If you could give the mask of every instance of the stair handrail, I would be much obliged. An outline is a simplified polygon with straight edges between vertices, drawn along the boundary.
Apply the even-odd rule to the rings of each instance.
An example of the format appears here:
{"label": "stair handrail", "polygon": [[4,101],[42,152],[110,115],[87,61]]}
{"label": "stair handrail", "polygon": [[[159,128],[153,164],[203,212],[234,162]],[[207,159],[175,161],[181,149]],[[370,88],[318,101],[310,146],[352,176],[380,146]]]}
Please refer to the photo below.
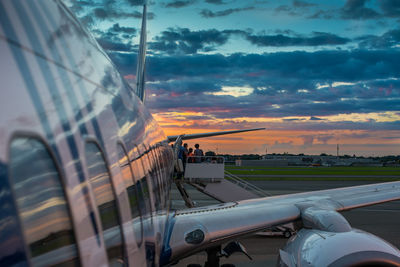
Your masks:
{"label": "stair handrail", "polygon": [[226,176],[230,178],[232,180],[238,185],[245,189],[250,189],[250,190],[255,192],[258,195],[263,197],[270,196],[271,196],[271,194],[252,184],[248,182],[229,172],[225,170],[224,172]]}

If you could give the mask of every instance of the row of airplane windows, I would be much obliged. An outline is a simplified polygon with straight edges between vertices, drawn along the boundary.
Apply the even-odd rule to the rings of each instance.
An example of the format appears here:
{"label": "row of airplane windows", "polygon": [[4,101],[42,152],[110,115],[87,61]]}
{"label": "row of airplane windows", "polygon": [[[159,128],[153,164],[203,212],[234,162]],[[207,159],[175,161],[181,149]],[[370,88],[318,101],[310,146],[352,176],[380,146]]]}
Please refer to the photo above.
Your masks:
{"label": "row of airplane windows", "polygon": [[[65,266],[79,266],[80,262],[70,210],[72,206],[68,204],[59,169],[51,151],[41,140],[30,137],[18,137],[11,142],[10,153],[10,169],[9,174],[24,238],[29,256],[29,260],[32,266],[57,265],[61,264]],[[169,204],[169,196],[164,193],[169,192],[165,187],[170,187],[170,179],[166,179],[169,170],[168,165],[172,155],[166,151],[164,146],[156,146],[151,149],[143,149],[136,158],[129,160],[128,155],[122,143],[117,144],[118,161],[129,203],[133,231],[138,247],[143,245],[144,236],[153,234],[145,232],[154,228],[145,225],[144,220],[153,224],[152,211],[166,209]],[[100,146],[94,141],[85,142],[85,156],[88,179],[88,183],[81,181],[82,193],[97,240],[100,246],[100,228],[110,266],[122,265],[127,264],[127,255],[122,228],[121,215],[109,167]],[[93,208],[97,206],[101,228],[97,225]],[[88,190],[92,191],[94,197],[95,205],[91,204]],[[140,148],[136,147],[137,153]]]}

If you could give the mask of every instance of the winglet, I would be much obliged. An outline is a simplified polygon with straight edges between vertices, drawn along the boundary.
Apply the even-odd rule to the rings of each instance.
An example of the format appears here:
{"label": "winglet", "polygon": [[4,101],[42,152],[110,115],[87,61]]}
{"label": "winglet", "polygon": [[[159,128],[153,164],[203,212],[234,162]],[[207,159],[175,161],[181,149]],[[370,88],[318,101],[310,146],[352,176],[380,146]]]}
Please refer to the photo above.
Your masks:
{"label": "winglet", "polygon": [[216,136],[230,134],[245,132],[261,130],[265,130],[265,128],[255,128],[253,129],[236,130],[230,131],[226,131],[212,132],[206,133],[190,134],[178,135],[170,136],[166,137],[168,138],[168,142],[174,142],[180,135],[182,140],[187,140],[200,138]]}
{"label": "winglet", "polygon": [[136,93],[139,98],[144,102],[145,96],[145,70],[146,52],[147,32],[146,34],[147,29],[146,25],[147,17],[147,1],[144,1],[143,7],[142,22],[141,29],[140,44],[138,54],[137,68],[136,81]]}

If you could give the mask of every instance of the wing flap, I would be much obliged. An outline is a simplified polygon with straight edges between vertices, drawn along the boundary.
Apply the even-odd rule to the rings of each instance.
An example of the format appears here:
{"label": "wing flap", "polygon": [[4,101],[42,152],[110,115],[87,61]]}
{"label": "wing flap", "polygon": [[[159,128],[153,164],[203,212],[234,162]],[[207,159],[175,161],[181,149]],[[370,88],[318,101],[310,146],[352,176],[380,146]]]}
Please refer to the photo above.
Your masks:
{"label": "wing flap", "polygon": [[[173,219],[174,226],[171,235],[169,245],[171,249],[171,261],[176,261],[208,247],[219,245],[227,241],[259,231],[275,225],[283,224],[300,218],[300,211],[295,205],[276,205],[262,204],[256,202],[247,204],[233,203],[227,203],[205,209],[191,209],[176,213]],[[190,244],[186,242],[186,236],[196,230],[201,230],[204,234],[204,240],[199,244]]]}

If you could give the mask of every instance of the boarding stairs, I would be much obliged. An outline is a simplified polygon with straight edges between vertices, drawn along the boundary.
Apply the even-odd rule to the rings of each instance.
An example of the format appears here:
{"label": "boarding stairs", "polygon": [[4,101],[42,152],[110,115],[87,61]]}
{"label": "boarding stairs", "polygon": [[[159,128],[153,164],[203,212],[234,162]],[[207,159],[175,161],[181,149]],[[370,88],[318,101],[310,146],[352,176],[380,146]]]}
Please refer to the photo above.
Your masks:
{"label": "boarding stairs", "polygon": [[[192,186],[201,192],[221,202],[228,202],[269,196],[269,194],[263,190],[224,170],[224,158],[215,156],[206,156],[204,157],[192,157],[187,159],[183,178],[183,182]],[[190,198],[186,192],[181,192],[187,206],[192,205]],[[181,185],[177,189],[184,191],[184,187]]]}
{"label": "boarding stairs", "polygon": [[[221,202],[231,202],[255,198],[271,196],[269,193],[248,182],[229,172],[224,169],[224,157],[211,156],[209,157],[205,157],[194,157],[187,160],[184,174],[182,179],[177,179],[175,183],[185,203],[188,208],[193,208],[195,205],[193,201],[185,189],[184,184],[188,184],[195,188],[199,191]],[[291,236],[295,232],[293,223],[282,225],[267,229],[256,234],[264,236],[282,235],[287,238]]]}

